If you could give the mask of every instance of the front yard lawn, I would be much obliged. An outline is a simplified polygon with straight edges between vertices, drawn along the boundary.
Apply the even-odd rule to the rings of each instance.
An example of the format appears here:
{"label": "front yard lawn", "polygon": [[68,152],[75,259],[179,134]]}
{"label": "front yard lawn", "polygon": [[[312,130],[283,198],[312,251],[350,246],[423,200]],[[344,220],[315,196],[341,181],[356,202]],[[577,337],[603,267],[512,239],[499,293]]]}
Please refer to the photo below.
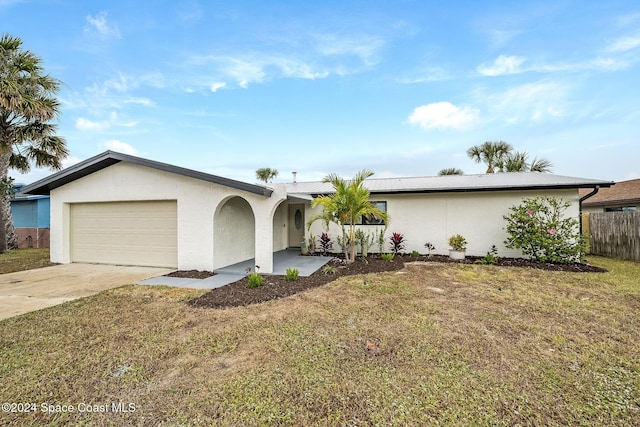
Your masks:
{"label": "front yard lawn", "polygon": [[[575,273],[464,264],[424,263],[393,272],[342,277],[331,283],[286,298],[247,306],[223,309],[197,308],[187,303],[207,291],[131,285],[0,322],[0,401],[17,403],[2,415],[2,422],[19,425],[68,424],[113,425],[435,425],[640,425],[640,363],[638,331],[640,324],[640,264],[603,258],[590,258],[591,263],[608,269],[609,273]],[[28,413],[12,410],[36,408]]]}
{"label": "front yard lawn", "polygon": [[2,274],[31,269],[34,269],[49,266],[54,264],[50,262],[50,252],[48,248],[40,249],[35,249],[20,249],[7,251],[6,253],[0,255],[0,274]]}

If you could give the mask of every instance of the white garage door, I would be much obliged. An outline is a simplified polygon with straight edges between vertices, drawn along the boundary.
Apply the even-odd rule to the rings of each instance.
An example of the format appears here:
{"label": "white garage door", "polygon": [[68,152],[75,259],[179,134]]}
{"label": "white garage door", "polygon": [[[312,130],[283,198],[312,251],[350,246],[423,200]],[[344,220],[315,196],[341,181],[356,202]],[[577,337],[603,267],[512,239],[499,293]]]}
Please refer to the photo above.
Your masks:
{"label": "white garage door", "polygon": [[80,203],[71,205],[71,233],[70,237],[71,249],[71,261],[78,262],[167,267],[177,267],[177,201],[142,201],[138,202]]}

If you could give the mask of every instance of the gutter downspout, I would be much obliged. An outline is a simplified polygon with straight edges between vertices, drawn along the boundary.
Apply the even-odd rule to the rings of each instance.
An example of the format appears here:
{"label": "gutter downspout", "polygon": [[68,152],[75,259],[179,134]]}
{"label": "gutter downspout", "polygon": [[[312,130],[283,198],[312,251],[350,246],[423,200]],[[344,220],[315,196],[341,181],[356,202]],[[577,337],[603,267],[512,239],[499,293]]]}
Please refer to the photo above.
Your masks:
{"label": "gutter downspout", "polygon": [[596,185],[593,190],[593,191],[587,194],[579,199],[579,229],[581,235],[583,231],[582,218],[582,202],[586,200],[597,194],[599,192],[600,186]]}

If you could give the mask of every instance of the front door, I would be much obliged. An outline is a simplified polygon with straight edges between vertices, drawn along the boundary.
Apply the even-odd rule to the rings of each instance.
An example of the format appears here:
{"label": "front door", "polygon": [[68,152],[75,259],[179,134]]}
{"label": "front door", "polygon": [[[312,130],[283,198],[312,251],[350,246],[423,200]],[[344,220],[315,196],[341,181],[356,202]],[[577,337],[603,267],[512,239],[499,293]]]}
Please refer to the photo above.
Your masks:
{"label": "front door", "polygon": [[300,247],[302,242],[305,240],[304,226],[305,228],[304,208],[305,208],[304,204],[290,204],[288,208],[289,210],[289,247]]}

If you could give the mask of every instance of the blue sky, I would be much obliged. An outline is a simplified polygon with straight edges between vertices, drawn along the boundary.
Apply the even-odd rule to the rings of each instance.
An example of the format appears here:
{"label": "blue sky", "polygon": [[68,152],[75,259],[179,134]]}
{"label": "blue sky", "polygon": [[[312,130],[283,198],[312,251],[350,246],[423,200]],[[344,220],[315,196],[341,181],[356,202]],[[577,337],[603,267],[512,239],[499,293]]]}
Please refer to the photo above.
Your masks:
{"label": "blue sky", "polygon": [[[348,178],[362,168],[372,169],[380,177],[436,175],[441,168],[458,167],[466,173],[483,173],[485,168],[466,157],[467,148],[488,140],[504,140],[534,156],[549,158],[556,174],[618,181],[640,177],[640,3],[633,1],[331,1],[150,1],[0,0],[1,31],[22,38],[25,48],[38,53],[50,74],[64,82],[59,133],[67,139],[70,154],[67,166],[109,149],[254,183],[256,168],[271,167],[281,171],[277,181],[291,181],[291,171],[297,171],[299,180],[318,180],[332,171]],[[48,170],[34,170],[25,177],[15,173],[16,181],[28,183],[50,174]]]}

